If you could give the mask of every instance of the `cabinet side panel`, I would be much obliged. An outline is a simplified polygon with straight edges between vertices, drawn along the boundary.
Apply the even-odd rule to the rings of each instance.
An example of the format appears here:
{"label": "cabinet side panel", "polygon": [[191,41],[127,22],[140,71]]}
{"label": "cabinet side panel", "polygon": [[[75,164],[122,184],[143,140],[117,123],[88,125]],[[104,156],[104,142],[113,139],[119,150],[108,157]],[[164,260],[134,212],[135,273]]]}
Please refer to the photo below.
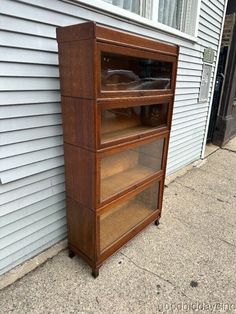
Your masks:
{"label": "cabinet side panel", "polygon": [[95,33],[95,22],[91,21],[83,23],[62,27],[57,28],[56,33],[57,31],[57,38],[58,42],[68,42],[81,40],[86,39],[94,38],[95,36],[94,31]]}
{"label": "cabinet side panel", "polygon": [[93,100],[84,99],[78,98],[62,97],[62,106],[63,124],[64,138],[64,142],[85,148],[88,148],[94,150],[96,141],[95,126],[95,116],[94,111],[95,105]]}
{"label": "cabinet side panel", "polygon": [[59,55],[58,53],[59,61],[60,83],[61,96],[62,95],[71,95],[71,76],[70,57],[70,44],[68,43],[61,43],[58,45],[58,49]]}
{"label": "cabinet side panel", "polygon": [[95,177],[95,157],[94,153],[84,149],[65,143],[64,144],[65,168],[66,192],[67,196],[75,200],[88,208],[93,209],[94,205]]}
{"label": "cabinet side panel", "polygon": [[95,93],[94,58],[95,40],[83,40],[70,43],[71,59],[71,76],[72,80],[71,84],[72,96],[75,97],[80,97],[90,99],[95,99]]}
{"label": "cabinet side panel", "polygon": [[70,97],[63,97],[62,95],[61,100],[62,119],[63,129],[63,136],[64,142],[76,145],[77,130],[76,129],[76,120],[75,107],[73,103],[72,102]]}
{"label": "cabinet side panel", "polygon": [[68,235],[68,241],[70,247],[70,244],[83,253],[93,261],[95,256],[94,241],[94,227],[95,217],[93,212],[77,202],[68,197],[67,197],[66,201],[67,205],[67,213]]}

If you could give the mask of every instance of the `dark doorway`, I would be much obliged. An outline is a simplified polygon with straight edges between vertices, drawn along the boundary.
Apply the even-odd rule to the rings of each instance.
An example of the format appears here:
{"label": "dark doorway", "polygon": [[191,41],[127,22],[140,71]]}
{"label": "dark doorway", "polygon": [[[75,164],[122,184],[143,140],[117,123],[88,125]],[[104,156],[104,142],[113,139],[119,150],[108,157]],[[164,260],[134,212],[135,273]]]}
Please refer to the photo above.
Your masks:
{"label": "dark doorway", "polygon": [[222,146],[226,143],[233,137],[236,135],[236,22],[236,1],[232,0],[229,0],[227,10],[222,41],[222,45],[220,53],[213,99],[212,108],[208,132],[207,141],[212,142],[216,145]]}
{"label": "dark doorway", "polygon": [[225,70],[227,57],[228,51],[228,47],[226,46],[222,47],[220,53],[218,66],[214,91],[212,106],[210,119],[208,131],[207,140],[208,143],[212,141],[215,129],[217,117],[220,101],[221,93],[224,80]]}

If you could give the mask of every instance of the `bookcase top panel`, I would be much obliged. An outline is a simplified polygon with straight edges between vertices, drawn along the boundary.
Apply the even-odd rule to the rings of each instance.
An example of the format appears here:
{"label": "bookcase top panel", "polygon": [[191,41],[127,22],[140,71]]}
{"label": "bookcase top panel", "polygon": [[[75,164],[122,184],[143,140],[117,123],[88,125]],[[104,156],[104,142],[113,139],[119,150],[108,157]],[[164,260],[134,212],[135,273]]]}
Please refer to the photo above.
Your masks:
{"label": "bookcase top panel", "polygon": [[178,46],[169,44],[145,37],[138,35],[131,34],[127,32],[104,26],[100,25],[93,21],[62,27],[57,28],[57,40],[59,43],[77,41],[89,39],[95,39],[101,42],[107,42],[121,45],[125,46],[136,47],[146,50],[153,50],[158,51],[162,53],[177,56],[178,54]]}

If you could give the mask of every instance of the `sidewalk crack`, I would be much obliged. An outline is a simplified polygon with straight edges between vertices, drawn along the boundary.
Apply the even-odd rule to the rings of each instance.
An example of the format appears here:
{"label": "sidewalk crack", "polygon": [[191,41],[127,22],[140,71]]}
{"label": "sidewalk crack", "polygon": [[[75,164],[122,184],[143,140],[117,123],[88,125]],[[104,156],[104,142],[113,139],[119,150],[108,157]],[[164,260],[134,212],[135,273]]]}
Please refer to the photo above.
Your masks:
{"label": "sidewalk crack", "polygon": [[126,258],[136,267],[141,270],[146,272],[159,278],[159,279],[168,283],[175,289],[177,290],[184,296],[190,300],[193,301],[193,299],[186,295],[180,288],[181,287],[176,286],[174,283],[169,280],[164,278],[156,273],[146,268],[139,265],[131,258],[125,254],[121,252],[119,253],[124,256]]}
{"label": "sidewalk crack", "polygon": [[236,248],[236,245],[235,245],[232,243],[225,240],[221,238],[218,237],[216,238],[223,242],[235,248]]}
{"label": "sidewalk crack", "polygon": [[199,190],[188,186],[181,183],[177,181],[175,182],[180,185],[180,186],[195,192],[201,194],[201,195],[205,195],[212,198],[213,199],[219,201],[217,202],[225,203],[229,205],[231,205],[233,204],[229,202],[229,201],[221,199],[220,198],[208,193],[203,193],[205,192],[199,191]]}
{"label": "sidewalk crack", "polygon": [[206,159],[217,152],[220,148],[219,146],[218,148],[217,148],[206,156],[205,155],[204,160]]}
{"label": "sidewalk crack", "polygon": [[[198,231],[201,229],[192,224],[188,223],[181,218],[180,220],[178,217],[173,217],[174,219],[178,221],[183,225],[190,229],[192,231],[193,229]],[[203,237],[207,239],[209,236],[212,239],[217,239],[235,248],[236,248],[236,245],[221,238],[212,236],[213,235],[208,234],[208,236],[202,234]],[[229,226],[234,227],[234,225],[228,224]]]}
{"label": "sidewalk crack", "polygon": [[236,153],[236,151],[228,148],[220,148],[223,150],[230,151],[228,152]]}
{"label": "sidewalk crack", "polygon": [[192,191],[196,191],[196,189],[183,184],[177,181],[176,182],[176,183],[183,187],[191,190]]}

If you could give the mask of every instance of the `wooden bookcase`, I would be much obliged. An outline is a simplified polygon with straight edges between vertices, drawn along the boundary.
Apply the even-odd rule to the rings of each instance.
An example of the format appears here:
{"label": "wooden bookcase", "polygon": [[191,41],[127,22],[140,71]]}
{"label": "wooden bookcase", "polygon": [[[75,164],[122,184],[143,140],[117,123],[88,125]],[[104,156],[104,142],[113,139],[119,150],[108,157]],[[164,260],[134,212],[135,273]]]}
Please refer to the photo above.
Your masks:
{"label": "wooden bookcase", "polygon": [[57,28],[57,38],[59,50],[59,61],[64,139],[65,169],[69,256],[76,254],[82,257],[92,268],[93,277],[98,277],[100,267],[106,259],[152,222],[158,223],[161,213],[165,173],[175,87],[178,52],[178,47],[102,26],[92,22]]}

